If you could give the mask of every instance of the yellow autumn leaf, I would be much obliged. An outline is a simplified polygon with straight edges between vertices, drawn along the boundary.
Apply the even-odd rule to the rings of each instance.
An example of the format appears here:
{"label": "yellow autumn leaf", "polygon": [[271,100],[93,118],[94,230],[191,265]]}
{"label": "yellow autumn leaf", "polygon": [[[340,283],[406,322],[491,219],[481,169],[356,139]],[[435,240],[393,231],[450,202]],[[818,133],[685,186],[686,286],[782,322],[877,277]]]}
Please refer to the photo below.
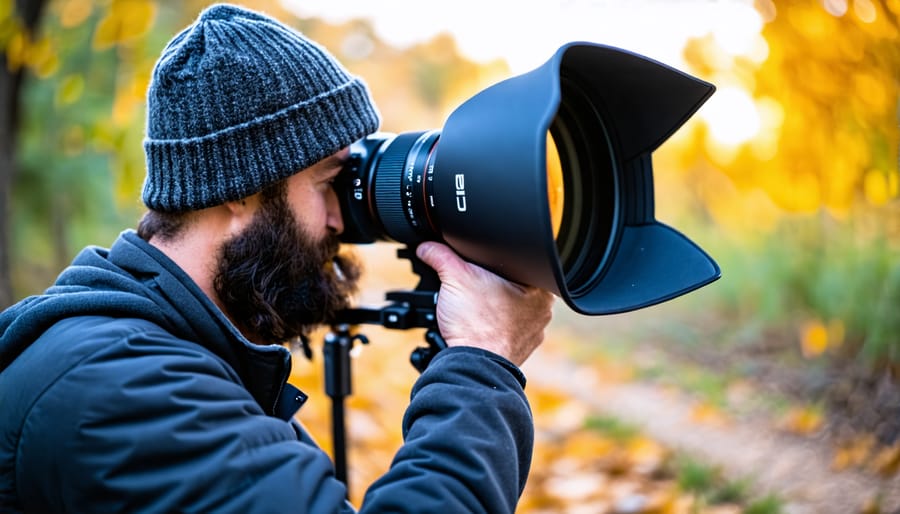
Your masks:
{"label": "yellow autumn leaf", "polygon": [[561,452],[566,455],[578,455],[590,459],[599,459],[608,456],[621,447],[618,444],[609,438],[589,432],[578,432],[568,437]]}
{"label": "yellow autumn leaf", "polygon": [[135,87],[136,77],[133,77],[121,87],[117,89],[114,99],[112,109],[111,120],[115,126],[120,127],[128,126],[135,118],[144,104],[144,99],[143,95],[135,95]]}
{"label": "yellow autumn leaf", "polygon": [[695,514],[702,506],[700,504],[701,500],[697,497],[693,495],[682,495],[664,505],[663,514]]}
{"label": "yellow autumn leaf", "polygon": [[879,497],[873,495],[866,499],[859,511],[859,514],[881,514],[882,511],[880,506],[881,502]]}
{"label": "yellow autumn leaf", "polygon": [[874,472],[882,476],[889,477],[895,475],[900,469],[900,444],[895,444],[889,447],[883,448],[877,451],[869,464],[869,468]]}
{"label": "yellow autumn leaf", "polygon": [[626,451],[629,459],[635,472],[641,474],[648,475],[659,471],[664,465],[670,453],[659,443],[649,438],[642,436],[638,436],[629,441],[626,447]]}
{"label": "yellow autumn leaf", "polygon": [[91,12],[93,7],[93,2],[90,0],[66,0],[60,8],[60,24],[64,27],[71,28],[79,25],[87,19]]}
{"label": "yellow autumn leaf", "polygon": [[828,330],[820,321],[817,320],[806,323],[802,329],[800,345],[803,356],[807,358],[817,357],[826,351],[828,347]]}
{"label": "yellow autumn leaf", "polygon": [[84,90],[85,84],[84,77],[80,74],[69,74],[61,80],[55,96],[55,102],[57,106],[72,104],[80,98]]}
{"label": "yellow autumn leaf", "polygon": [[94,36],[93,45],[95,49],[100,50],[128,42],[141,37],[151,28],[154,22],[156,13],[156,3],[149,0],[114,0],[108,11],[98,24]]}
{"label": "yellow autumn leaf", "polygon": [[889,108],[891,97],[896,94],[890,91],[892,87],[882,82],[879,78],[871,73],[860,72],[855,74],[853,78],[854,84],[854,90],[859,94],[859,98],[869,104],[873,110],[879,111]]}
{"label": "yellow autumn leaf", "polygon": [[707,402],[702,402],[692,406],[690,413],[690,419],[695,422],[712,425],[721,426],[727,422],[727,416],[716,406]]}
{"label": "yellow autumn leaf", "polygon": [[534,411],[549,412],[554,411],[562,407],[567,403],[571,401],[568,395],[559,390],[546,388],[538,390],[528,390],[528,399]]}
{"label": "yellow autumn leaf", "polygon": [[6,44],[7,69],[13,72],[25,66],[31,69],[38,78],[45,78],[55,73],[59,66],[59,57],[51,39],[46,36],[35,41],[29,32],[15,22]]}
{"label": "yellow autumn leaf", "polygon": [[58,54],[54,51],[49,51],[51,52],[38,54],[40,56],[29,63],[35,74],[40,78],[46,78],[52,76],[59,68],[60,63]]}
{"label": "yellow autumn leaf", "polygon": [[832,468],[836,470],[841,470],[862,465],[869,457],[875,444],[875,438],[871,435],[861,436],[845,442],[838,447],[832,460]]}
{"label": "yellow autumn leaf", "polygon": [[831,461],[831,468],[835,471],[842,471],[850,468],[853,464],[853,456],[847,448],[837,448]]}
{"label": "yellow autumn leaf", "polygon": [[820,410],[812,406],[806,406],[802,407],[793,407],[782,417],[779,425],[782,429],[791,433],[803,435],[808,435],[817,431],[821,428],[823,421],[823,416]]}
{"label": "yellow autumn leaf", "polygon": [[6,43],[6,52],[7,66],[8,70],[13,71],[20,69],[26,61],[28,42],[28,36],[26,32],[20,28],[15,28]]}
{"label": "yellow autumn leaf", "polygon": [[885,204],[897,195],[896,186],[896,173],[886,173],[882,170],[872,169],[865,174],[863,184],[863,189],[866,199],[873,205],[880,206]]}

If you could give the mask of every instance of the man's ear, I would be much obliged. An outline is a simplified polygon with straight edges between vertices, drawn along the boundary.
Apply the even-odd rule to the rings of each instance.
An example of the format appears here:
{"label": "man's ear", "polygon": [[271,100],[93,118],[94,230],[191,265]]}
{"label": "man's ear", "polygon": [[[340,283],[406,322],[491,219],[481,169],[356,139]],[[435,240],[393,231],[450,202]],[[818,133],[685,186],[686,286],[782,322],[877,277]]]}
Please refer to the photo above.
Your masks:
{"label": "man's ear", "polygon": [[238,200],[226,202],[222,205],[226,211],[229,218],[229,232],[236,233],[240,232],[249,224],[260,207],[260,193],[255,194]]}

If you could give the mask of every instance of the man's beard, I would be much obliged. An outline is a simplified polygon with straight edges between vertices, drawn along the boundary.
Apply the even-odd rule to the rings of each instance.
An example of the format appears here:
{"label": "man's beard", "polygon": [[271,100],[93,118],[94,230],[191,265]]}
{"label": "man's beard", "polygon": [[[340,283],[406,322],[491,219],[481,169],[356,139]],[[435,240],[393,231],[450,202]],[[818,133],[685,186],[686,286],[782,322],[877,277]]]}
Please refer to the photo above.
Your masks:
{"label": "man's beard", "polygon": [[361,267],[350,255],[337,254],[340,247],[337,235],[329,231],[326,237],[317,242],[298,224],[286,200],[286,185],[280,183],[263,192],[260,210],[245,230],[222,245],[219,251],[214,287],[225,312],[238,328],[258,344],[280,344],[307,334],[318,325],[330,321],[336,311],[348,307],[351,295],[355,293]]}

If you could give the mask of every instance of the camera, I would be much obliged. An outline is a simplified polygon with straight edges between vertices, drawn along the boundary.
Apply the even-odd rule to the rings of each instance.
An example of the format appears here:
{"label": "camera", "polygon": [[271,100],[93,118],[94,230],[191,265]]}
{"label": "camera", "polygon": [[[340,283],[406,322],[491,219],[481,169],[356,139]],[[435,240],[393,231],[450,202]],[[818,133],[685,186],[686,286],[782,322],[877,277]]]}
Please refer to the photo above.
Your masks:
{"label": "camera", "polygon": [[647,57],[614,47],[586,42],[571,42],[559,48],[547,62],[530,72],[501,81],[477,93],[454,110],[440,129],[370,135],[352,144],[350,160],[335,182],[346,226],[341,242],[359,244],[393,240],[412,248],[426,240],[443,241],[463,257],[513,281],[546,289],[558,295],[575,312],[592,315],[620,313],[653,305],[702,287],[720,277],[718,264],[686,236],[655,219],[651,153],[679,129],[714,92],[715,86]]}

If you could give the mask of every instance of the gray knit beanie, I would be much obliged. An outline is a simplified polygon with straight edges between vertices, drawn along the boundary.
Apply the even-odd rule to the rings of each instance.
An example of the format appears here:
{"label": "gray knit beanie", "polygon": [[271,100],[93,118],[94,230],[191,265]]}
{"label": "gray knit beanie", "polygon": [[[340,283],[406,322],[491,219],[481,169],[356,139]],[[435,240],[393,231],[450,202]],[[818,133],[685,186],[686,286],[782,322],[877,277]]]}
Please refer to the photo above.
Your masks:
{"label": "gray knit beanie", "polygon": [[145,205],[157,211],[178,212],[200,209],[244,198],[321,160],[378,128],[379,117],[364,83],[341,66],[325,49],[270,17],[232,5],[216,5],[204,10],[193,24],[177,35],[165,48],[154,69],[147,96],[147,121],[145,147],[147,172],[142,195]]}

